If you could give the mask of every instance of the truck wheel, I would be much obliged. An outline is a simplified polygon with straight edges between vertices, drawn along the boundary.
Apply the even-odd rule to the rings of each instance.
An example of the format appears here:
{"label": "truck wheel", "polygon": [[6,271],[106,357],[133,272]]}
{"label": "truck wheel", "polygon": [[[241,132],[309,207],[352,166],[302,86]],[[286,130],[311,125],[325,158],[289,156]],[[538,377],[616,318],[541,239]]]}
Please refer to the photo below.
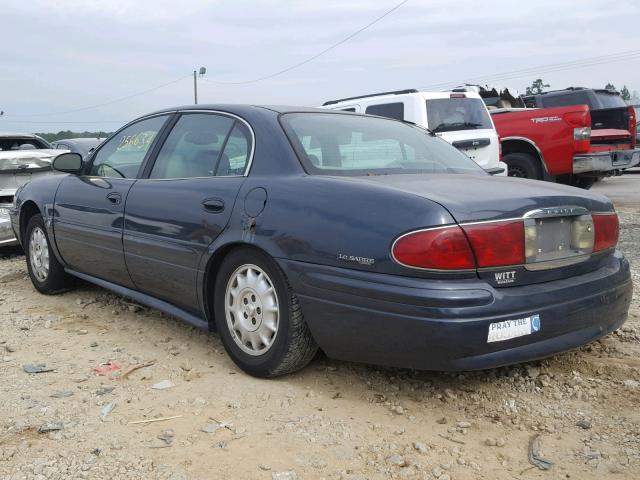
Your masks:
{"label": "truck wheel", "polygon": [[25,250],[28,272],[33,285],[40,293],[47,294],[53,294],[63,292],[73,287],[74,283],[74,278],[65,272],[64,269],[51,250],[50,244],[42,216],[38,214],[30,218],[27,226],[23,242]]}
{"label": "truck wheel", "polygon": [[537,158],[527,153],[509,153],[504,156],[503,160],[508,166],[508,176],[515,177],[541,180],[543,178],[540,164]]}
{"label": "truck wheel", "polygon": [[293,372],[306,366],[316,354],[318,348],[303,317],[301,307],[284,274],[276,262],[265,254],[250,248],[240,248],[233,251],[224,259],[216,278],[214,311],[216,326],[225,349],[232,359],[242,370],[256,377],[273,377]]}

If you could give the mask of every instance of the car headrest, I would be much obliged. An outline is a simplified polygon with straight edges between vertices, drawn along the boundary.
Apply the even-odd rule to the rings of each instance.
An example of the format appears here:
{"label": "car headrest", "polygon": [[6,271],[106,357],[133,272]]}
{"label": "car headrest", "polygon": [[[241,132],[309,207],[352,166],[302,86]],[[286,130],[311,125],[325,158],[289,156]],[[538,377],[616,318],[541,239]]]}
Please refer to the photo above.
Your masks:
{"label": "car headrest", "polygon": [[209,132],[199,131],[194,131],[192,130],[187,133],[184,138],[185,142],[198,145],[205,145],[214,144],[218,143],[218,135]]}
{"label": "car headrest", "polygon": [[23,144],[22,143],[19,147],[19,150],[35,150],[36,148],[34,145],[27,143]]}

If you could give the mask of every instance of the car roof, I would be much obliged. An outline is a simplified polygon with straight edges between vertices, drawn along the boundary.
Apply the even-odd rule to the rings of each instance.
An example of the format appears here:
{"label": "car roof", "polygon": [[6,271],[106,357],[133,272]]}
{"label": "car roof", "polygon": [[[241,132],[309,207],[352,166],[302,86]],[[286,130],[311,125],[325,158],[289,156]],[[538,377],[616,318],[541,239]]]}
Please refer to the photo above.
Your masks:
{"label": "car roof", "polygon": [[230,113],[241,114],[253,110],[270,110],[279,113],[302,112],[311,112],[326,113],[326,109],[301,106],[279,105],[265,105],[243,104],[198,104],[196,105],[186,105],[163,109],[149,114],[150,115],[183,111],[210,110],[217,110]]}
{"label": "car roof", "polygon": [[553,90],[538,93],[533,95],[525,95],[525,97],[532,97],[536,95],[553,96],[563,95],[572,93],[577,92],[587,92],[592,91],[598,93],[602,93],[614,95],[621,95],[618,91],[613,90],[596,88],[580,87],[569,87],[565,89]]}

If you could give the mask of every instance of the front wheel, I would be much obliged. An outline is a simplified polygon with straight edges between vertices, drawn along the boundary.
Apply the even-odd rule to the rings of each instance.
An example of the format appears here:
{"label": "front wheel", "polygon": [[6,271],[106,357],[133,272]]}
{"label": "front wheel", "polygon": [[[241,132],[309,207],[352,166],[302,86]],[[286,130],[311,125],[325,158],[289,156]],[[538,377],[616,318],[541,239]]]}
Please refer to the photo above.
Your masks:
{"label": "front wheel", "polygon": [[306,366],[316,353],[318,348],[303,317],[300,305],[283,272],[273,259],[258,251],[248,248],[233,250],[222,262],[215,283],[215,300],[214,309],[216,326],[224,346],[231,358],[242,370],[256,377],[272,377],[293,372]]}
{"label": "front wheel", "polygon": [[74,282],[73,277],[67,274],[51,250],[50,244],[42,216],[39,214],[32,216],[28,223],[25,234],[26,243],[24,241],[28,272],[33,285],[40,292],[46,294],[53,294],[62,292],[71,288]]}

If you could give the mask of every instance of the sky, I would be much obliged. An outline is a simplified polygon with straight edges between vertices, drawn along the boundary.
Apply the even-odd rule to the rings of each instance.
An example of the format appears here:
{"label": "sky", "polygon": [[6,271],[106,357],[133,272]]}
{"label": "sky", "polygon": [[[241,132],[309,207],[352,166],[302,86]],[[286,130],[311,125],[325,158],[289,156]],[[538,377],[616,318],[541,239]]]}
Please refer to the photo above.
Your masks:
{"label": "sky", "polygon": [[[205,66],[208,72],[198,80],[199,103],[234,103],[316,105],[330,99],[407,88],[445,89],[467,81],[523,92],[539,76],[554,89],[575,86],[603,87],[608,83],[640,92],[640,3],[635,0],[545,0],[522,2],[500,0],[470,1],[443,1],[411,0],[374,25],[343,44],[299,68],[267,80],[236,85],[227,82],[243,82],[270,75],[309,58],[355,32],[398,4],[401,0],[268,0],[260,1],[170,0],[0,0],[3,22],[0,31],[0,111],[0,131],[54,132],[60,130],[113,130],[136,117],[162,108],[193,103],[193,70]],[[565,64],[595,57],[616,61],[591,61],[590,66]],[[563,63],[563,68],[540,67]]]}

